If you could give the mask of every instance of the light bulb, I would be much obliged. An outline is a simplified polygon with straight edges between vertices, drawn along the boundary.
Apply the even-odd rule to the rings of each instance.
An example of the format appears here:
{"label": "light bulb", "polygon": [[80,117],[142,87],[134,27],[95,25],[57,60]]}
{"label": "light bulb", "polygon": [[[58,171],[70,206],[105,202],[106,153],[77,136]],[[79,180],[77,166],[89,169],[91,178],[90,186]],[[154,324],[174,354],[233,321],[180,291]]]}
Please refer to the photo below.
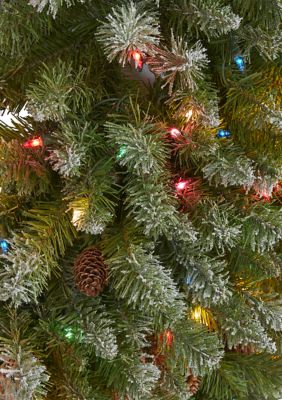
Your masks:
{"label": "light bulb", "polygon": [[200,306],[198,306],[192,311],[191,318],[194,320],[200,322],[202,321],[202,310]]}
{"label": "light bulb", "polygon": [[1,241],[0,239],[0,246],[3,254],[6,254],[8,252],[9,246],[8,242],[6,240],[2,239]]}
{"label": "light bulb", "polygon": [[186,120],[190,120],[192,118],[193,114],[193,110],[191,109],[187,111],[185,115],[185,117],[188,119]]}
{"label": "light bulb", "polygon": [[171,128],[170,130],[170,134],[172,138],[176,138],[180,136],[181,134],[181,132],[176,128]]}
{"label": "light bulb", "polygon": [[139,61],[141,60],[141,54],[139,52],[135,51],[133,53],[133,59],[138,62]]}
{"label": "light bulb", "polygon": [[84,212],[82,210],[78,209],[73,209],[72,222],[74,226],[78,227],[82,218],[84,214]]}
{"label": "light bulb", "polygon": [[239,71],[242,72],[245,70],[245,65],[244,58],[242,56],[238,55],[234,57],[234,61],[236,64]]}
{"label": "light bulb", "polygon": [[41,137],[34,137],[34,138],[27,140],[23,145],[24,148],[36,148],[41,147],[43,146],[43,142]]}
{"label": "light bulb", "polygon": [[187,181],[189,180],[184,180],[180,179],[175,185],[176,189],[178,192],[182,192],[185,188],[186,189],[187,186],[189,182]]}

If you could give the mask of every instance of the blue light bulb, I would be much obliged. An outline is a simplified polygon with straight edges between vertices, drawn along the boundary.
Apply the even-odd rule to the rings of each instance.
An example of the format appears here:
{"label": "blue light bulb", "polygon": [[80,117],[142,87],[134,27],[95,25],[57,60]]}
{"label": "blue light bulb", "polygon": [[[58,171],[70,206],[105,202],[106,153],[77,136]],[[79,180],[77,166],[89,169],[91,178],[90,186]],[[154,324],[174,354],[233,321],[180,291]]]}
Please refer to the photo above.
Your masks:
{"label": "blue light bulb", "polygon": [[9,246],[8,242],[7,241],[2,239],[1,241],[0,239],[0,245],[2,252],[2,253],[6,254],[8,252]]}
{"label": "blue light bulb", "polygon": [[226,137],[225,136],[225,131],[223,129],[219,129],[221,130],[218,130],[217,136],[220,138]]}
{"label": "blue light bulb", "polygon": [[193,281],[193,280],[192,276],[187,276],[185,280],[185,282],[187,285],[191,285]]}
{"label": "blue light bulb", "polygon": [[226,138],[231,136],[231,132],[228,130],[219,129],[217,133],[217,137],[220,138]]}
{"label": "blue light bulb", "polygon": [[242,56],[238,55],[234,57],[234,61],[236,64],[239,71],[242,72],[245,70],[245,65],[244,58]]}

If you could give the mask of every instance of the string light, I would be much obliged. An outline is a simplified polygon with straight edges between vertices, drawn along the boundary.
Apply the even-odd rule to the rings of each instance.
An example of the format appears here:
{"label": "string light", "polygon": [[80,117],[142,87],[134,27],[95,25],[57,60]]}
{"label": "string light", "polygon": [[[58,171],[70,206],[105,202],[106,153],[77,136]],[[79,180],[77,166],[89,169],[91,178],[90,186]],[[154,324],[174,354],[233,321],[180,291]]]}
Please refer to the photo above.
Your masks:
{"label": "string light", "polygon": [[194,308],[191,314],[191,318],[196,321],[198,322],[202,322],[202,308],[199,306],[198,306]]}
{"label": "string light", "polygon": [[117,154],[117,159],[119,159],[123,158],[126,153],[127,147],[126,145],[122,145],[119,150]]}
{"label": "string light", "polygon": [[191,319],[195,320],[195,321],[205,325],[208,327],[215,329],[216,329],[216,323],[213,317],[208,310],[205,309],[200,306],[196,306],[191,313]]}
{"label": "string light", "polygon": [[2,239],[0,241],[0,246],[3,254],[6,254],[8,252],[9,246],[8,242],[6,240]]}
{"label": "string light", "polygon": [[29,148],[29,149],[42,147],[43,146],[43,142],[41,137],[34,137],[34,138],[27,140],[23,145],[24,148]]}
{"label": "string light", "polygon": [[75,340],[76,341],[80,342],[83,338],[84,337],[83,330],[78,326],[67,326],[62,329],[62,335],[67,341],[71,342]]}
{"label": "string light", "polygon": [[219,129],[217,133],[217,137],[220,138],[227,138],[231,136],[231,132],[229,130]]}
{"label": "string light", "polygon": [[174,339],[174,335],[171,329],[167,329],[162,333],[160,335],[160,340],[161,342],[165,341],[166,345],[169,347],[171,347],[173,343]]}
{"label": "string light", "polygon": [[170,136],[174,139],[179,138],[177,137],[181,136],[181,132],[176,128],[174,127],[170,129]]}
{"label": "string light", "polygon": [[244,59],[241,55],[237,55],[234,57],[234,61],[239,71],[242,72],[245,70],[245,64]]}
{"label": "string light", "polygon": [[143,58],[140,52],[138,51],[133,51],[132,53],[132,57],[135,63],[135,68],[140,72],[142,71],[143,67]]}
{"label": "string light", "polygon": [[192,118],[193,114],[193,110],[191,109],[187,111],[185,115],[185,117],[186,117],[188,121]]}
{"label": "string light", "polygon": [[189,183],[189,181],[187,180],[183,180],[185,179],[180,178],[178,182],[175,185],[177,192],[181,193],[182,192],[186,189]]}
{"label": "string light", "polygon": [[78,227],[82,218],[83,218],[84,212],[83,210],[79,209],[73,209],[72,222],[75,227]]}
{"label": "string light", "polygon": [[185,280],[185,282],[187,285],[191,285],[193,281],[193,277],[191,276],[187,276]]}

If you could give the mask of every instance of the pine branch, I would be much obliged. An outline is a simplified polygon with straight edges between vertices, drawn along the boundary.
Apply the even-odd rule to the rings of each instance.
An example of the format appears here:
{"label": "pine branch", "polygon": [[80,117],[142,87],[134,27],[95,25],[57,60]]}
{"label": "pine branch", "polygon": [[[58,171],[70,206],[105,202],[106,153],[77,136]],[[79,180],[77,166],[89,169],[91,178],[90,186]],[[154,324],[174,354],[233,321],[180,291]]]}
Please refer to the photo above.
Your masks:
{"label": "pine branch", "polygon": [[26,339],[27,331],[30,337],[30,326],[31,322],[30,318],[26,313],[18,314],[10,309],[6,309],[6,313],[5,317],[1,316],[0,327],[1,331],[0,346],[0,357],[1,367],[0,369],[1,395],[8,399],[12,398],[14,399],[31,400],[35,397],[40,398],[46,394],[46,383],[49,379],[49,375],[46,372],[46,368],[33,354],[30,344]]}
{"label": "pine branch", "polygon": [[159,25],[155,13],[151,11],[150,14],[144,12],[131,1],[128,5],[124,5],[113,8],[110,14],[106,17],[106,21],[98,28],[97,38],[103,46],[109,61],[113,61],[113,59],[118,58],[118,61],[124,66],[127,60],[130,59],[134,50],[138,50],[146,53],[149,45],[152,44],[157,44],[159,40]]}
{"label": "pine branch", "polygon": [[[105,126],[109,138],[111,139],[118,150],[117,159],[122,166],[126,165],[129,170],[135,173],[139,176],[145,176],[153,173],[157,175],[163,171],[167,156],[168,151],[163,143],[163,132],[156,125],[144,123],[136,127],[132,124],[124,125],[119,125],[108,121]],[[124,154],[119,154],[122,148],[124,148]]]}
{"label": "pine branch", "polygon": [[[215,399],[220,400],[232,400],[235,395],[238,400],[246,399],[251,400],[255,398],[276,400],[280,389],[281,359],[272,357],[264,353],[260,354],[245,355],[233,353],[227,353],[218,371],[214,370],[211,374],[204,378],[202,389],[200,395],[209,400]],[[275,371],[274,373],[270,371]]]}
{"label": "pine branch", "polygon": [[178,366],[183,374],[187,373],[188,367],[192,368],[195,375],[200,375],[218,366],[223,356],[223,350],[216,334],[208,332],[207,328],[186,318],[177,322],[173,327],[175,338],[171,354],[168,352],[168,364],[172,363],[172,365],[180,364]]}
{"label": "pine branch", "polygon": [[186,22],[188,26],[189,31],[195,31],[197,37],[204,34],[209,40],[224,35],[233,30],[237,30],[239,27],[242,19],[234,13],[230,5],[224,5],[223,2],[216,0],[186,0],[178,4],[176,3],[178,14],[178,21],[181,23]]}
{"label": "pine branch", "polygon": [[149,50],[150,57],[147,60],[147,62],[153,72],[157,75],[161,75],[166,82],[163,86],[164,87],[168,85],[169,89],[169,93],[171,96],[177,74],[179,77],[179,81],[180,89],[183,89],[187,87],[193,91],[197,89],[198,87],[197,81],[203,79],[203,74],[202,70],[207,66],[208,60],[205,53],[207,49],[204,49],[199,41],[194,44],[190,49],[184,37],[175,38],[172,33],[171,42],[171,51],[165,48],[164,50],[152,45]]}
{"label": "pine branch", "polygon": [[63,61],[59,60],[52,68],[45,64],[40,72],[40,76],[35,83],[31,84],[27,93],[28,103],[28,109],[36,120],[41,121],[48,119],[59,121],[63,120],[68,113],[72,112],[76,113],[81,109],[90,110],[93,97],[93,91],[85,83],[85,79],[86,69],[80,66],[77,71],[74,70],[71,63],[67,64]]}
{"label": "pine branch", "polygon": [[0,147],[0,169],[1,171],[0,184],[4,191],[11,192],[14,188],[20,196],[27,196],[35,193],[45,193],[50,190],[51,180],[51,175],[43,158],[42,149],[32,151],[28,149],[24,149],[20,143],[16,140],[13,140],[9,142],[5,142],[2,140]]}
{"label": "pine branch", "polygon": [[108,260],[110,267],[110,278],[111,284],[115,291],[117,297],[126,300],[127,304],[138,308],[142,303],[142,311],[151,315],[160,317],[164,316],[172,321],[180,318],[184,311],[184,304],[174,282],[170,276],[169,272],[162,265],[157,257],[150,251],[146,251],[140,246],[138,247],[131,247],[128,254],[122,253]]}

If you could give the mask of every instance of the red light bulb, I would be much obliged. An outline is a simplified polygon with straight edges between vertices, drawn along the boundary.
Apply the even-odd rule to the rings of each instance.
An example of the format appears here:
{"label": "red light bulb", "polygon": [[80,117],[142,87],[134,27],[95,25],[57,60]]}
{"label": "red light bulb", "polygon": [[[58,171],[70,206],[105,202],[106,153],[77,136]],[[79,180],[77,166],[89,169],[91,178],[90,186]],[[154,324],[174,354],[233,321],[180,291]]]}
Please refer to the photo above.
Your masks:
{"label": "red light bulb", "polygon": [[132,57],[134,60],[135,64],[135,68],[140,72],[142,71],[143,67],[143,59],[142,54],[138,51],[133,51],[132,53]]}
{"label": "red light bulb", "polygon": [[171,137],[175,139],[181,135],[181,132],[176,128],[172,128],[171,127],[170,132]]}
{"label": "red light bulb", "polygon": [[171,330],[169,329],[165,331],[166,344],[169,346],[171,346],[173,344],[174,336]]}
{"label": "red light bulb", "polygon": [[141,60],[141,54],[139,52],[135,51],[133,53],[133,59],[138,62],[139,61]]}
{"label": "red light bulb", "polygon": [[180,179],[175,185],[177,191],[180,192],[181,192],[186,189],[189,183],[188,180],[184,180]]}
{"label": "red light bulb", "polygon": [[23,147],[28,148],[36,148],[41,147],[43,146],[43,142],[41,137],[34,137],[34,138],[27,140],[23,145]]}

